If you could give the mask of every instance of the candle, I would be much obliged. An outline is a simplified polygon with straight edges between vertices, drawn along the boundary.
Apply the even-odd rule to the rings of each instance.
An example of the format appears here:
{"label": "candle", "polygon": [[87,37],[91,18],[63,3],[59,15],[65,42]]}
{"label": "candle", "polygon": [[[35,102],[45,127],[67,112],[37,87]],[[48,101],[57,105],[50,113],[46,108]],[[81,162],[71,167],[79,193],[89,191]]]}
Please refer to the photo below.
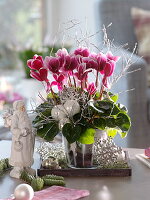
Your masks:
{"label": "candle", "polygon": [[1,77],[0,80],[0,110],[1,112],[4,108],[5,103],[7,103],[11,98],[13,94],[13,89],[12,85],[8,83],[4,77]]}
{"label": "candle", "polygon": [[0,79],[0,92],[3,93],[11,93],[13,89],[11,85],[8,83],[4,77],[3,77],[1,78]]}
{"label": "candle", "polygon": [[5,78],[3,77],[1,77],[0,82],[0,94],[5,96],[5,101],[9,101],[9,99],[12,99],[13,93],[13,88],[11,84],[7,82]]}
{"label": "candle", "polygon": [[[23,100],[23,98],[19,93],[12,91],[14,90],[13,86],[9,83],[7,81],[4,77],[1,77],[0,80],[0,111],[4,110],[5,109],[8,107],[9,108],[12,104],[14,101],[19,100]],[[4,107],[5,105],[5,108]]]}
{"label": "candle", "polygon": [[2,111],[4,107],[5,101],[1,100],[3,101],[0,100],[0,111]]}

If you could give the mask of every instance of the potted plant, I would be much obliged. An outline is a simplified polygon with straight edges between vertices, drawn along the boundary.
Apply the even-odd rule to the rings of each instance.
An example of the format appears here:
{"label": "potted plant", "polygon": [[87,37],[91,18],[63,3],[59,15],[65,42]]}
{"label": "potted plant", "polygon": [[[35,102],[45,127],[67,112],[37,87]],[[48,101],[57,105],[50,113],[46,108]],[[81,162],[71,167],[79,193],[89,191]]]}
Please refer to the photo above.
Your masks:
{"label": "potted plant", "polygon": [[[66,154],[69,166],[82,167],[92,167],[92,151],[93,145],[97,136],[105,132],[110,137],[114,137],[118,132],[123,139],[130,129],[131,123],[127,110],[124,106],[117,102],[118,98],[118,94],[113,94],[110,92],[111,84],[110,78],[114,72],[116,64],[120,57],[113,55],[110,51],[105,54],[101,52],[96,54],[90,52],[88,48],[79,48],[69,54],[66,49],[59,49],[55,55],[56,56],[46,56],[43,60],[42,56],[35,55],[32,59],[28,60],[27,64],[30,69],[30,74],[31,76],[44,84],[47,92],[47,98],[43,99],[43,103],[36,108],[35,111],[37,115],[33,122],[34,125],[37,129],[37,135],[48,141],[52,141],[57,134],[62,133],[64,142],[66,147]],[[90,80],[93,73],[94,75],[91,82]],[[50,79],[48,73],[52,75]]]}

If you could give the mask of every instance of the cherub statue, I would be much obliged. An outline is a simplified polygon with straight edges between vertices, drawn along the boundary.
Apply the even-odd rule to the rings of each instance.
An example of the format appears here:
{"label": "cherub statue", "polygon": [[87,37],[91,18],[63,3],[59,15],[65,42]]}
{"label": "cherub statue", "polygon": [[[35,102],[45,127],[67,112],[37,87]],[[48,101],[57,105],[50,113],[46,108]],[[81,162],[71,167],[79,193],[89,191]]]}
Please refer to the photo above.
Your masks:
{"label": "cherub statue", "polygon": [[31,168],[32,165],[34,161],[33,159],[34,147],[35,140],[34,133],[31,122],[28,116],[26,111],[24,102],[21,100],[13,102],[13,113],[10,112],[5,114],[3,118],[4,118],[4,126],[9,127],[12,134],[12,140],[11,153],[9,161],[9,164],[13,166],[14,167],[10,173],[10,176],[16,178],[20,178],[20,174],[23,169],[27,171],[29,173],[33,175],[35,174],[35,170]]}

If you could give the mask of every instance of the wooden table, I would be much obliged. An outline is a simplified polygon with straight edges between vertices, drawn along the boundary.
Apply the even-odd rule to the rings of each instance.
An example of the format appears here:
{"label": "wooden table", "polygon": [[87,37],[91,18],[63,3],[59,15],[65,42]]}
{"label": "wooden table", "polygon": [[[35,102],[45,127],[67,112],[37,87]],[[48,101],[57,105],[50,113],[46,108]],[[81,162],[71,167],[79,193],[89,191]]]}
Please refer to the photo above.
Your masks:
{"label": "wooden table", "polygon": [[[149,200],[150,198],[150,169],[135,158],[135,154],[143,153],[143,149],[128,149],[130,155],[132,168],[133,169],[131,177],[77,177],[65,178],[66,184],[67,182],[67,187],[78,189],[88,189],[90,192],[90,196],[83,199],[88,200]],[[10,196],[13,192],[15,188],[18,184],[22,183],[22,181],[17,179],[11,178],[7,172],[3,177],[0,177],[0,198],[5,198]],[[9,157],[10,152],[10,148],[11,142],[9,141],[0,141],[0,159],[3,158]],[[33,166],[33,168],[37,169],[38,168],[40,164],[39,159],[39,155],[35,153],[34,158],[35,156],[35,162]]]}

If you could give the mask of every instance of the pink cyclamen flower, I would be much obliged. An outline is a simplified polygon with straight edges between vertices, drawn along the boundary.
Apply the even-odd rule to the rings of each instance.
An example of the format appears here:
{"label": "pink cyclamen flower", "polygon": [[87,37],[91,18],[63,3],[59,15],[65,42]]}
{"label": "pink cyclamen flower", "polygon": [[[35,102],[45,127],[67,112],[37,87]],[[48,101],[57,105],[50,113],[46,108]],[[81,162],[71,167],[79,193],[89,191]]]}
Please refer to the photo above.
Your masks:
{"label": "pink cyclamen flower", "polygon": [[96,59],[97,63],[97,67],[96,70],[100,72],[102,75],[103,73],[103,71],[105,67],[107,60],[107,56],[105,54],[101,53],[99,53],[98,55],[97,53]]}
{"label": "pink cyclamen flower", "polygon": [[62,75],[58,75],[54,74],[53,76],[55,80],[55,82],[54,80],[51,84],[51,87],[56,85],[58,87],[58,91],[59,89],[61,91],[63,88],[63,82],[65,78],[64,75],[60,74]]}
{"label": "pink cyclamen flower", "polygon": [[104,67],[101,73],[105,75],[104,76],[108,77],[112,75],[115,69],[116,62],[118,61],[120,57],[118,56],[112,56],[114,55],[110,52],[109,51],[106,55],[107,59],[107,62],[106,62]]}
{"label": "pink cyclamen flower", "polygon": [[44,61],[45,67],[51,71],[53,73],[59,74],[60,66],[61,68],[60,62],[58,57],[52,57],[46,56]]}
{"label": "pink cyclamen flower", "polygon": [[72,71],[78,67],[78,61],[76,57],[74,56],[67,55],[65,58],[64,66],[63,67],[63,71],[68,72],[69,71],[70,72],[74,72]]}
{"label": "pink cyclamen flower", "polygon": [[116,63],[119,59],[121,57],[117,56],[112,56],[114,55],[110,52],[107,52],[106,57],[107,55],[107,61],[103,70],[101,73],[104,74],[102,81],[103,85],[108,88],[110,87],[109,83],[108,78],[109,77],[114,73]]}
{"label": "pink cyclamen flower", "polygon": [[56,54],[55,55],[60,57],[65,56],[69,55],[68,54],[68,51],[64,48],[60,49],[56,52]]}
{"label": "pink cyclamen flower", "polygon": [[97,69],[98,65],[98,64],[94,58],[93,58],[86,57],[82,59],[85,64],[86,62],[86,69]]}
{"label": "pink cyclamen flower", "polygon": [[42,56],[40,56],[36,54],[36,55],[33,56],[33,59],[29,59],[27,62],[27,64],[30,69],[39,70],[39,69],[44,67],[44,64]]}
{"label": "pink cyclamen flower", "polygon": [[89,50],[87,49],[89,48],[79,48],[75,50],[74,53],[75,55],[79,55],[83,57],[88,57],[90,54]]}
{"label": "pink cyclamen flower", "polygon": [[64,47],[63,49],[59,49],[56,53],[55,55],[57,55],[55,56],[59,58],[60,66],[63,67],[65,62],[65,57],[68,56],[68,53],[66,49]]}
{"label": "pink cyclamen flower", "polygon": [[82,81],[87,79],[88,73],[92,71],[93,70],[87,69],[86,70],[86,65],[87,64],[83,63],[79,65],[77,69],[77,72],[73,74],[75,74],[75,75],[78,79],[78,80]]}
{"label": "pink cyclamen flower", "polygon": [[109,60],[111,60],[116,62],[121,58],[118,56],[113,56],[113,55],[109,50],[109,53],[108,51],[106,55],[109,62]]}
{"label": "pink cyclamen flower", "polygon": [[108,80],[108,76],[109,77],[114,73],[116,62],[113,60],[109,60],[106,64],[102,72],[104,75],[102,81],[103,85],[108,88],[110,87]]}
{"label": "pink cyclamen flower", "polygon": [[48,70],[44,68],[41,68],[38,72],[33,70],[30,71],[30,76],[38,80],[38,81],[42,81],[49,82],[48,77],[47,79],[48,75]]}
{"label": "pink cyclamen flower", "polygon": [[104,76],[108,77],[112,75],[115,69],[115,65],[116,63],[112,60],[108,62],[107,62],[103,70],[103,72]]}
{"label": "pink cyclamen flower", "polygon": [[96,88],[94,83],[92,83],[88,85],[87,90],[90,95],[92,95],[96,92]]}
{"label": "pink cyclamen flower", "polygon": [[115,67],[115,63],[116,65],[115,61],[111,60],[112,61],[107,62],[104,68],[103,73],[104,75],[102,81],[103,85],[107,88],[111,87],[110,86],[108,79],[108,77],[109,77],[113,74]]}
{"label": "pink cyclamen flower", "polygon": [[109,85],[108,77],[107,76],[103,76],[102,82],[104,87],[105,86],[106,88],[110,88],[110,83]]}

